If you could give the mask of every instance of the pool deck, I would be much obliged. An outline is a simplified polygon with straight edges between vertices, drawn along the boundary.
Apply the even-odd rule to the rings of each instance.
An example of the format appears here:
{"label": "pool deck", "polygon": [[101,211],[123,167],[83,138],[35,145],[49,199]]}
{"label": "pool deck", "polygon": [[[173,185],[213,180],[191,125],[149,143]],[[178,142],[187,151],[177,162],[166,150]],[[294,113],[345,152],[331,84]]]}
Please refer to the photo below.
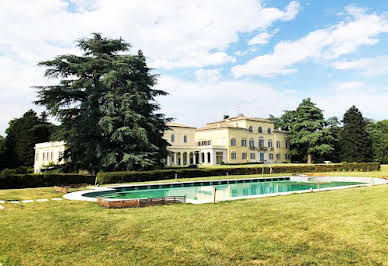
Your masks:
{"label": "pool deck", "polygon": [[[227,200],[237,200],[258,198],[278,196],[294,194],[308,193],[352,188],[359,187],[364,187],[377,185],[388,184],[388,180],[379,178],[361,177],[346,177],[336,176],[314,177],[300,175],[296,176],[267,178],[256,178],[234,179],[199,181],[172,183],[154,183],[140,184],[121,186],[97,187],[93,187],[92,190],[80,191],[66,194],[63,196],[65,199],[82,201],[97,202],[97,198],[84,196],[85,194],[98,191],[115,191],[115,188],[126,187],[151,186],[174,184],[180,184],[183,186],[184,184],[213,182],[217,183],[221,182],[230,181],[237,182],[243,180],[254,180],[277,181],[270,179],[288,178],[290,181],[303,182],[359,182],[365,184],[360,184],[344,186],[323,188],[317,189],[303,190],[283,192],[263,194],[239,197]],[[208,200],[204,201],[198,200],[187,199],[186,203],[197,204],[212,203],[212,200]],[[118,201],[123,199],[109,199],[109,201]]]}

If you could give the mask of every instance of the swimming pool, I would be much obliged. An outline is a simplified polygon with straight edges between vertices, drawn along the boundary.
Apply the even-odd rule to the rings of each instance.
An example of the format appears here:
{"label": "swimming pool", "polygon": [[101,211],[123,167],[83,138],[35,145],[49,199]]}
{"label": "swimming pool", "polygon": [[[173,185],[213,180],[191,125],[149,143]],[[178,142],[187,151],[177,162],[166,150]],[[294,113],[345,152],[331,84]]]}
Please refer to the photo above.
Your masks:
{"label": "swimming pool", "polygon": [[279,194],[300,191],[306,191],[329,188],[352,186],[365,184],[361,182],[335,181],[308,181],[302,182],[294,180],[289,177],[279,177],[277,178],[263,178],[205,181],[159,184],[137,185],[129,186],[113,187],[108,190],[102,191],[96,191],[84,193],[83,196],[89,198],[95,198],[99,197],[112,200],[135,199],[156,198],[174,196],[185,196],[187,202],[198,203],[212,202],[215,196],[217,201],[223,201],[244,198],[256,197],[269,194]]}

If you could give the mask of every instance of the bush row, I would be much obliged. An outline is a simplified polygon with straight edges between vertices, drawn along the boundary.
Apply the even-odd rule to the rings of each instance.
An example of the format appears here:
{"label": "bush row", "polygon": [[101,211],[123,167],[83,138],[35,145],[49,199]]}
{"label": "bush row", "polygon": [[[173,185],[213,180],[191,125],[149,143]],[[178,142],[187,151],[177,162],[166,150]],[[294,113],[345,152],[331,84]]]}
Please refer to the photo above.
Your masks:
{"label": "bush row", "polygon": [[4,173],[0,173],[0,189],[5,189],[28,188],[37,187],[58,186],[87,183],[88,184],[94,184],[95,180],[95,176],[91,176],[76,174],[54,174],[50,173],[36,174],[24,174]]}
{"label": "bush row", "polygon": [[[237,175],[262,174],[262,173],[269,174],[270,172],[270,168],[267,164],[262,166],[250,167],[229,167],[221,168],[179,169],[158,170],[148,171],[142,171],[106,172],[102,172],[97,175],[98,184],[106,184],[130,182],[136,182],[160,180],[173,179],[176,174],[178,178],[188,178],[214,176]],[[299,173],[318,172],[341,171],[377,171],[381,168],[379,163],[343,163],[341,164],[315,165],[278,165],[272,167],[272,173]]]}

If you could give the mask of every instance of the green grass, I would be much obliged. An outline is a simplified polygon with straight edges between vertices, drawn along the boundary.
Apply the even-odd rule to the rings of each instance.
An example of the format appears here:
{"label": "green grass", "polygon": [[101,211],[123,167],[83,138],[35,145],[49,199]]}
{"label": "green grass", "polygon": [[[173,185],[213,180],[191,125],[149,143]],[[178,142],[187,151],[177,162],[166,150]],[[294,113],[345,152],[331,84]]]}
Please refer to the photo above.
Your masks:
{"label": "green grass", "polygon": [[[54,187],[43,187],[39,188],[35,188],[17,189],[11,189],[1,190],[0,188],[0,200],[12,201],[21,200],[30,200],[41,199],[45,198],[48,199],[61,197],[65,194],[59,192],[55,192]],[[71,192],[79,190],[83,190],[87,188],[84,187],[82,188],[71,188],[69,191]]]}
{"label": "green grass", "polygon": [[[217,203],[217,204],[159,206],[150,208],[109,210],[87,202],[67,201],[21,204],[2,204],[7,209],[0,211],[0,265],[12,265],[16,264],[29,265],[164,265],[274,265],[352,264],[367,265],[388,265],[388,185],[313,193]],[[48,198],[62,196],[51,188],[34,188],[32,189],[0,190],[0,199],[13,200]],[[314,175],[332,175],[388,177],[388,165],[384,165],[380,172],[350,172],[314,173]],[[179,181],[229,178],[256,177],[261,175],[245,176],[209,177],[186,179],[179,179]]]}
{"label": "green grass", "polygon": [[34,199],[51,198],[62,197],[63,193],[56,192],[53,187],[45,187],[43,188],[34,188],[22,189],[18,189],[0,190],[0,200],[29,200]]}
{"label": "green grass", "polygon": [[212,265],[291,264],[295,265],[334,264],[386,265],[388,261],[388,185],[381,186],[266,198],[199,205],[177,205],[115,210],[102,208],[93,203],[70,201],[35,203],[20,206],[9,204],[5,206],[10,209],[0,212],[0,262],[7,264],[40,265],[150,265]]}
{"label": "green grass", "polygon": [[383,178],[388,179],[388,165],[381,165],[381,170],[379,171],[359,172],[355,171],[356,172],[333,172],[315,173],[311,173],[308,175],[321,176],[341,176],[360,177],[372,177]]}

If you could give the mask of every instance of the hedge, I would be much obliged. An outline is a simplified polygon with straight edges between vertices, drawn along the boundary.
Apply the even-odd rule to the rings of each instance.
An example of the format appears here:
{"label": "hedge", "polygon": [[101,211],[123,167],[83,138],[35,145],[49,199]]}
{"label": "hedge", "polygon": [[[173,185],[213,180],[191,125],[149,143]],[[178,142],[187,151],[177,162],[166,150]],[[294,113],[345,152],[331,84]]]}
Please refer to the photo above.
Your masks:
{"label": "hedge", "polygon": [[[186,168],[182,169],[155,170],[151,171],[135,171],[113,172],[102,172],[98,173],[97,178],[99,184],[109,184],[115,183],[136,182],[174,179],[176,174],[179,178],[188,178],[214,176],[238,175],[262,174],[264,169],[264,174],[269,174],[271,168],[267,165],[255,167],[227,168],[210,168],[190,169]],[[278,165],[272,167],[272,173],[298,173],[319,172],[342,171],[378,171],[380,168],[380,163],[349,163],[321,165]]]}
{"label": "hedge", "polygon": [[41,187],[56,186],[60,186],[74,184],[94,184],[95,180],[95,176],[91,176],[76,174],[52,174],[48,173],[38,174],[28,174],[0,173],[0,189],[7,189],[26,188]]}

